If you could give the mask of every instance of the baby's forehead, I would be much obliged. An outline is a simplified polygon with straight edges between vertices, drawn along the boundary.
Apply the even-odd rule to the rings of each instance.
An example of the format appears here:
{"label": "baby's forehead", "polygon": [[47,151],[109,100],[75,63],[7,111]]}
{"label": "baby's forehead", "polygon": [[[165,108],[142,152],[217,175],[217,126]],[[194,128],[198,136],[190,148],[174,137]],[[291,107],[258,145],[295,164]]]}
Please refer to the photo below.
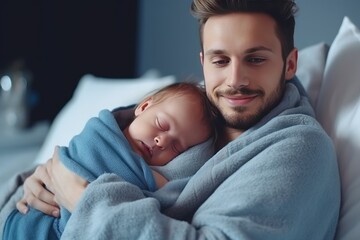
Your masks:
{"label": "baby's forehead", "polygon": [[198,94],[192,93],[175,93],[173,94],[169,94],[161,99],[158,99],[157,102],[159,104],[165,104],[163,105],[170,104],[174,104],[179,106],[182,105],[188,105],[194,107],[198,107],[202,108],[203,106],[203,104],[201,98]]}
{"label": "baby's forehead", "polygon": [[177,92],[173,91],[175,92],[170,92],[164,96],[168,99],[173,98],[199,98],[200,100],[201,96],[199,93],[196,93],[192,91],[183,91]]}

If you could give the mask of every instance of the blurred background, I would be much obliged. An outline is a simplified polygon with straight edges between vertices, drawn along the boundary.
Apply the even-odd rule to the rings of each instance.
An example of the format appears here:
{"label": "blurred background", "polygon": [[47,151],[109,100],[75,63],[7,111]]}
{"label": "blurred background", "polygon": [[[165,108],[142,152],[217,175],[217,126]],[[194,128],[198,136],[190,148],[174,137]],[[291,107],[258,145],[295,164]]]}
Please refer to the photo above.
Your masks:
{"label": "blurred background", "polygon": [[[70,1],[66,0],[41,1],[29,0],[0,0],[0,110],[5,108],[4,104],[10,105],[26,115],[19,119],[17,125],[27,127],[37,122],[46,120],[51,122],[59,111],[70,98],[81,77],[89,73],[100,77],[117,78],[134,78],[140,76],[150,69],[156,69],[163,75],[175,75],[178,80],[190,77],[202,79],[202,73],[199,56],[198,24],[189,11],[191,0],[179,0],[175,1],[163,0],[109,0],[105,1],[87,0]],[[360,25],[360,0],[297,0],[300,9],[296,16],[297,25],[295,37],[296,45],[299,49],[320,42],[331,44],[346,14],[355,24]],[[15,89],[10,97],[6,93],[11,88]]]}

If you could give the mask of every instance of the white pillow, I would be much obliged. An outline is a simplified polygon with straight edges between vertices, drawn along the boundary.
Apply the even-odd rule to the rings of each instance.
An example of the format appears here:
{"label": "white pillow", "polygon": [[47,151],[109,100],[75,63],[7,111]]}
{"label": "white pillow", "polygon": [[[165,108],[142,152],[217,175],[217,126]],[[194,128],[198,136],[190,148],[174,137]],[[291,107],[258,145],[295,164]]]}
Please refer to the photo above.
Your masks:
{"label": "white pillow", "polygon": [[152,91],[158,89],[175,82],[175,76],[170,76],[159,78],[151,78],[145,77],[137,79],[112,79],[100,78],[90,75],[86,75],[81,78],[72,98],[62,109],[58,114],[54,120],[47,136],[35,160],[35,163],[42,163],[48,160],[52,155],[55,145],[67,145],[73,136],[79,133],[83,128],[86,122],[90,117],[97,116],[100,110],[106,108],[111,110],[120,106],[125,106],[138,103],[143,97]]}
{"label": "white pillow", "polygon": [[307,92],[311,103],[314,108],[316,106],[322,82],[325,65],[329,47],[326,43],[322,42],[310,46],[300,50],[298,60],[298,66],[296,74],[302,84]]}
{"label": "white pillow", "polygon": [[319,120],[333,140],[337,151],[342,187],[342,204],[336,239],[347,240],[359,239],[360,233],[360,33],[357,27],[352,23],[348,17],[345,17],[339,31],[330,48],[325,68],[323,82],[317,104],[316,111]]}

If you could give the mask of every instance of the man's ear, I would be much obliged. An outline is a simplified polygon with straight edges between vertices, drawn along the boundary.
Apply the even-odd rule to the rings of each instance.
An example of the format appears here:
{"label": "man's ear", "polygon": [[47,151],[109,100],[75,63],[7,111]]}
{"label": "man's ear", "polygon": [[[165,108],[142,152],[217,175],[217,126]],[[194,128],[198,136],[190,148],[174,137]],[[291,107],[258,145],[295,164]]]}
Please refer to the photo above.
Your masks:
{"label": "man's ear", "polygon": [[201,64],[203,67],[204,61],[204,57],[202,52],[202,50],[199,54]]}
{"label": "man's ear", "polygon": [[140,103],[136,108],[134,113],[136,117],[146,110],[147,108],[151,106],[153,101],[152,97],[150,97]]}
{"label": "man's ear", "polygon": [[295,76],[297,68],[298,54],[298,49],[296,48],[294,48],[289,54],[286,60],[285,78],[286,80],[290,80],[291,79]]}

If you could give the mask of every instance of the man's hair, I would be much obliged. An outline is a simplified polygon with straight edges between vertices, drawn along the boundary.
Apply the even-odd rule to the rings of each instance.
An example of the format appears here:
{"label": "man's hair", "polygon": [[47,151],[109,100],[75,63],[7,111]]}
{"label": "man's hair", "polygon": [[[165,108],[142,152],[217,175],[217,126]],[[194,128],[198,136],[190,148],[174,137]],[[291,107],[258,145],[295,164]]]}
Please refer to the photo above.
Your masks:
{"label": "man's hair", "polygon": [[[171,97],[175,97],[179,96],[188,95],[195,98],[196,103],[201,104],[202,114],[203,118],[202,121],[209,125],[210,130],[214,140],[216,140],[217,136],[217,130],[216,132],[217,127],[218,119],[219,114],[217,108],[212,104],[208,98],[204,87],[198,83],[189,81],[184,81],[182,82],[177,82],[164,87],[150,94],[150,98],[151,97],[154,104],[158,104],[158,103],[162,102]],[[149,98],[145,98],[142,102],[147,99]]]}
{"label": "man's hair", "polygon": [[295,20],[294,15],[297,11],[297,6],[294,0],[193,0],[191,7],[191,12],[193,16],[199,20],[200,26],[199,32],[200,36],[201,51],[203,52],[203,29],[206,22],[212,16],[241,12],[246,13],[263,13],[273,18],[276,23],[276,33],[280,41],[282,48],[282,56],[284,61],[294,47],[294,36]]}

